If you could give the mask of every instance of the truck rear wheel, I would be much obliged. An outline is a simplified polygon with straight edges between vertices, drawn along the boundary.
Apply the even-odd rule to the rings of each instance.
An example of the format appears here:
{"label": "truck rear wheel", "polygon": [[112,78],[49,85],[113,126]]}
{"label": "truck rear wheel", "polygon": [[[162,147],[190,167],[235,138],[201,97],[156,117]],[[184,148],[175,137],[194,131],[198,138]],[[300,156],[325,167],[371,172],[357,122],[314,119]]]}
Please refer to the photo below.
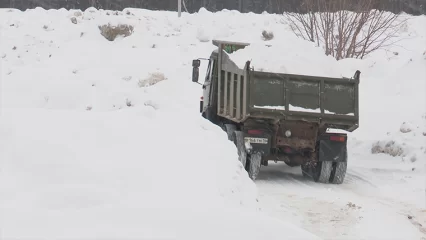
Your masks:
{"label": "truck rear wheel", "polygon": [[332,171],[330,177],[330,183],[335,184],[342,184],[344,180],[346,174],[347,168],[347,151],[345,147],[345,161],[341,162],[334,162],[332,167]]}
{"label": "truck rear wheel", "polygon": [[257,177],[260,171],[261,166],[262,154],[258,152],[251,154],[248,157],[247,162],[246,169],[250,178],[254,181]]}
{"label": "truck rear wheel", "polygon": [[329,183],[330,178],[333,167],[333,162],[329,161],[324,161],[320,162],[317,162],[317,164],[313,169],[313,178],[315,182],[325,183]]}
{"label": "truck rear wheel", "polygon": [[342,184],[344,180],[346,174],[347,166],[347,162],[335,162],[334,164],[333,162],[333,167],[332,172],[330,178],[330,183],[335,184]]}

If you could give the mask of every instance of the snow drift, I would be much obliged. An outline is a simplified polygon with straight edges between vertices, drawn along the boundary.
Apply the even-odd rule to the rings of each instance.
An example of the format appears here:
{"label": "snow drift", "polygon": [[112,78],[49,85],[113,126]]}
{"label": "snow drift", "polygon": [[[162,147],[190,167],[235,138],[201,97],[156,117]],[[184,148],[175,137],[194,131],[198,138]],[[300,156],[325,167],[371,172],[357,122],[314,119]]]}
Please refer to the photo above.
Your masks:
{"label": "snow drift", "polygon": [[[127,237],[179,239],[234,239],[241,235],[245,239],[282,239],[283,235],[291,239],[318,239],[313,235],[290,224],[273,219],[259,212],[255,185],[249,178],[238,159],[235,147],[220,128],[202,119],[198,112],[199,88],[190,82],[191,60],[201,54],[208,54],[211,48],[210,44],[198,46],[194,31],[184,30],[185,23],[166,13],[145,12],[141,13],[102,11],[90,8],[85,11],[45,10],[39,8],[24,12],[3,8],[0,13],[1,98],[0,139],[0,222],[3,238],[42,238],[46,239]],[[122,24],[132,27],[134,32],[105,39],[102,26],[115,26]]]}
{"label": "snow drift", "polygon": [[[232,57],[240,65],[249,59],[258,70],[340,77],[351,77],[356,70],[361,70],[360,99],[360,128],[349,136],[349,152],[352,156],[370,154],[374,147],[399,146],[403,152],[392,157],[381,153],[383,162],[352,161],[350,166],[384,165],[404,170],[423,169],[425,154],[426,100],[426,64],[424,44],[426,17],[411,18],[403,35],[405,49],[396,47],[375,53],[363,60],[349,59],[338,61],[324,55],[322,49],[296,38],[278,15],[256,14],[241,14],[235,11],[208,12],[204,8],[194,14],[183,13],[179,20],[176,13],[130,9],[119,12],[98,10],[90,8],[85,11],[45,10],[39,8],[22,12],[12,9],[1,9],[0,14],[0,77],[1,81],[0,156],[0,222],[3,238],[44,238],[50,239],[71,238],[134,237],[180,239],[252,239],[266,238],[271,239],[316,239],[312,235],[289,224],[268,218],[258,211],[256,187],[239,164],[234,145],[226,140],[225,132],[200,117],[198,111],[201,87],[191,82],[191,59],[208,56],[215,47],[209,42],[213,39],[251,42],[246,52],[235,52]],[[114,26],[124,24],[133,28],[132,34],[117,35],[112,42],[102,36],[99,26],[109,25]],[[261,37],[264,30],[273,33],[274,38],[266,42]],[[418,195],[403,195],[419,203]],[[200,72],[205,72],[206,63],[202,65]]]}

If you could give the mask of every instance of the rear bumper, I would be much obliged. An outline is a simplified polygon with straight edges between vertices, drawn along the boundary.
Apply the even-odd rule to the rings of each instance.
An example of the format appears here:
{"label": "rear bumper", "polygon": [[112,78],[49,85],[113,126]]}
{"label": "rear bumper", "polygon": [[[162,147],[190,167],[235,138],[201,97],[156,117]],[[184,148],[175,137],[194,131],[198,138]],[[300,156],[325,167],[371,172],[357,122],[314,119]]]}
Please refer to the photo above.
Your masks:
{"label": "rear bumper", "polygon": [[259,152],[260,152],[264,155],[269,155],[271,151],[271,135],[267,133],[265,133],[258,135],[249,134],[247,131],[244,131],[244,141],[246,149],[248,153]]}

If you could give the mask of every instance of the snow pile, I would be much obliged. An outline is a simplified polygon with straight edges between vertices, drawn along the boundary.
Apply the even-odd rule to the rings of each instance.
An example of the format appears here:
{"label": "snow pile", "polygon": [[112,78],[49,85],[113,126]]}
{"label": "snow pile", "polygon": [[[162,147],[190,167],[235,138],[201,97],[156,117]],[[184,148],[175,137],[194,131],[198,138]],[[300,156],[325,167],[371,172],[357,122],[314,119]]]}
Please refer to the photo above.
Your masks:
{"label": "snow pile", "polygon": [[[2,171],[0,186],[1,199],[0,203],[2,238],[42,238],[46,239],[77,238],[141,237],[148,238],[196,239],[201,237],[207,239],[232,238],[244,232],[247,239],[258,239],[264,236],[275,239],[285,233],[292,234],[295,240],[299,236],[310,237],[302,231],[251,211],[255,198],[255,189],[238,161],[232,144],[224,144],[222,132],[199,119],[176,121],[177,128],[167,127],[172,113],[156,111],[147,107],[134,110],[130,109],[117,112],[92,113],[44,110],[4,111],[0,127],[0,152]],[[247,206],[245,210],[239,208],[233,209],[228,206]],[[267,221],[268,225],[259,229],[259,223]],[[221,142],[221,151],[217,151],[217,144]],[[251,225],[254,231],[247,231],[246,227]],[[215,230],[211,231],[211,225],[215,225]]]}
{"label": "snow pile", "polygon": [[[396,162],[402,162],[409,169],[424,169],[426,157],[426,109],[426,59],[424,54],[426,34],[426,16],[410,17],[405,28],[399,34],[401,35],[398,44],[381,51],[375,52],[363,60],[346,59],[338,62],[338,68],[350,71],[361,70],[360,95],[360,128],[350,135],[355,138],[350,143],[359,140],[363,141],[365,151],[369,150],[373,153],[386,154],[387,157],[394,156],[389,158],[389,163]],[[359,150],[357,146],[353,151]]]}
{"label": "snow pile", "polygon": [[396,129],[387,133],[387,136],[381,140],[377,141],[372,144],[371,152],[374,154],[384,153],[393,157],[399,157],[402,162],[412,163],[416,166],[422,167],[425,163],[426,155],[426,132],[425,128],[426,124],[426,117],[423,123],[419,123],[410,127],[407,126],[408,124],[404,122],[399,129],[399,131]]}
{"label": "snow pile", "polygon": [[[349,135],[354,141],[362,139],[364,147],[362,151],[377,154],[383,153],[395,157],[408,164],[423,168],[426,151],[426,122],[424,118],[426,107],[426,62],[425,45],[426,31],[424,27],[426,23],[426,16],[412,17],[403,14],[401,18],[407,18],[406,24],[400,29],[398,43],[373,53],[362,59],[344,59],[337,62],[332,56],[325,56],[323,49],[308,41],[303,41],[296,37],[290,30],[284,31],[287,27],[272,17],[275,15],[263,15],[263,29],[276,33],[273,39],[265,42],[261,29],[254,24],[250,38],[244,39],[241,35],[223,38],[225,40],[233,40],[251,43],[250,45],[228,55],[242,69],[247,61],[251,61],[251,67],[258,71],[334,77],[352,77],[356,70],[361,70],[360,97],[360,128],[353,133]],[[318,110],[304,109],[296,109],[298,110],[319,112]],[[405,132],[406,125],[411,126],[411,131]],[[281,108],[278,106],[268,106],[274,109]],[[350,148],[354,145],[349,140]]]}
{"label": "snow pile", "polygon": [[[196,46],[196,26],[189,26],[190,31],[184,31],[185,23],[170,14],[146,11],[142,14],[132,10],[118,12],[89,9],[85,11],[45,10],[38,9],[23,12],[5,9],[0,11],[1,103],[0,132],[0,223],[3,239],[24,238],[61,239],[66,238],[106,238],[229,239],[281,239],[283,235],[290,239],[318,239],[309,233],[283,222],[269,218],[258,211],[256,188],[239,162],[235,148],[220,128],[201,118],[198,112],[200,87],[190,81],[192,58],[210,54],[211,44]],[[134,33],[109,41],[102,36],[99,26],[125,24],[133,26]]]}
{"label": "snow pile", "polygon": [[294,74],[311,75],[318,76],[335,77],[339,78],[343,76],[348,77],[352,76],[355,72],[342,72],[338,69],[334,68],[336,61],[332,56],[327,57],[323,55],[323,51],[320,47],[315,47],[313,42],[301,41],[294,36],[290,35],[283,39],[277,39],[266,42],[255,42],[244,48],[230,54],[229,55],[232,60],[241,68],[244,68],[246,61],[251,61],[251,66],[256,71],[273,72]]}
{"label": "snow pile", "polygon": [[[426,94],[425,17],[417,17],[410,20],[400,43],[404,48],[394,47],[374,54],[364,60],[349,59],[338,61],[324,55],[323,50],[310,43],[296,38],[281,21],[282,16],[263,14],[240,14],[235,11],[208,12],[204,8],[194,14],[183,13],[179,20],[176,13],[127,9],[121,12],[90,9],[84,11],[46,10],[38,9],[22,12],[3,8],[0,13],[0,77],[1,81],[0,156],[0,222],[3,238],[25,237],[51,239],[69,238],[130,237],[185,239],[258,239],[262,238],[315,239],[311,235],[288,224],[270,219],[257,211],[256,188],[238,161],[235,148],[222,130],[201,118],[198,111],[201,86],[191,83],[192,59],[209,56],[215,48],[209,40],[216,39],[249,42],[249,46],[230,55],[241,68],[250,59],[255,70],[338,77],[351,77],[357,69],[361,71],[360,97],[360,128],[349,135],[350,170],[354,166],[376,166],[407,170],[422,167],[425,158]],[[122,24],[133,27],[133,33],[127,37],[119,36],[109,42],[101,33],[99,26],[108,25],[115,26]],[[272,32],[275,37],[265,42],[262,31]],[[201,83],[207,66],[203,61],[200,71]],[[408,199],[419,197],[406,188]]]}

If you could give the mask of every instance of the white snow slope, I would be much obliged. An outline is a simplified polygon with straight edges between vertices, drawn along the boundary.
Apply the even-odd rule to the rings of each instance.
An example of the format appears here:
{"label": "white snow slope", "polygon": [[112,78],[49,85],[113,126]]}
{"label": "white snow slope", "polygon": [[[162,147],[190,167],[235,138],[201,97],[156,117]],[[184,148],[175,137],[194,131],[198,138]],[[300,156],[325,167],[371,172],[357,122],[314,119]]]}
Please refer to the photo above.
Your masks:
{"label": "white snow slope", "polygon": [[[84,11],[44,10],[38,8],[24,12],[7,9],[0,9],[0,100],[0,235],[1,239],[24,238],[60,239],[65,238],[217,239],[319,239],[396,239],[426,239],[425,183],[424,172],[426,137],[426,42],[425,17],[412,17],[402,31],[401,46],[376,53],[364,60],[349,59],[337,62],[312,45],[295,37],[279,15],[240,14],[234,11],[208,12],[203,9],[194,14],[184,14],[179,20],[176,13],[127,9],[115,15],[110,11],[91,9]],[[275,39],[268,42],[281,58],[270,56],[268,65],[284,72],[351,77],[357,69],[361,70],[360,99],[360,128],[349,135],[349,170],[345,183],[337,186],[316,184],[301,177],[300,169],[276,164],[263,168],[255,186],[238,161],[234,145],[227,140],[224,132],[199,116],[198,110],[201,87],[191,82],[191,59],[208,56],[214,47],[209,40],[216,38],[264,44],[260,36],[263,29],[274,31]],[[110,42],[100,35],[98,26],[110,22],[131,24],[136,28],[131,36]],[[386,145],[401,154],[394,157],[387,154],[372,154],[372,150]],[[206,65],[203,61],[200,77],[201,82]],[[253,59],[262,58],[253,50]],[[71,17],[76,17],[77,25],[71,22]]]}
{"label": "white snow slope", "polygon": [[[3,8],[0,12],[1,34],[1,86],[2,114],[0,120],[0,239],[99,239],[103,238],[174,239],[238,239],[240,235],[245,239],[281,239],[284,235],[291,239],[318,239],[314,235],[291,224],[272,218],[258,211],[256,188],[238,160],[234,145],[226,140],[226,135],[222,130],[201,118],[198,113],[200,90],[190,80],[192,58],[208,52],[212,48],[208,44],[190,45],[199,41],[190,32],[177,36],[185,24],[176,21],[170,14],[145,12],[127,19],[123,16],[107,16],[106,12],[89,9],[82,16],[76,15],[79,22],[74,25],[70,19],[76,11],[34,9],[23,12]],[[131,37],[113,42],[107,41],[99,32],[98,25],[111,21],[128,21],[135,25],[135,32]]]}

